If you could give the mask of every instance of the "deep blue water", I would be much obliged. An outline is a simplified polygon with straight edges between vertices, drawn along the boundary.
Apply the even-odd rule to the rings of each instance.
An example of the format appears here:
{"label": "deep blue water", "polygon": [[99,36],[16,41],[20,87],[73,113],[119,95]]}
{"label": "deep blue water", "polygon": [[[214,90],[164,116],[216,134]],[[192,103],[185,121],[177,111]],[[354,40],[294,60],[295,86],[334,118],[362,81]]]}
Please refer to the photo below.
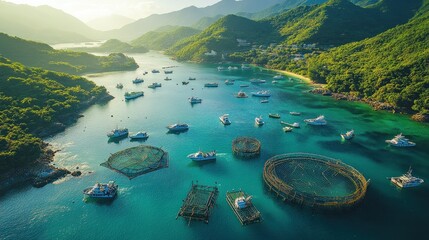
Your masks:
{"label": "deep blue water", "polygon": [[[415,175],[429,181],[429,129],[427,125],[411,121],[405,116],[373,111],[364,104],[332,100],[331,98],[307,93],[311,86],[297,79],[285,79],[276,84],[271,83],[274,72],[257,68],[247,71],[217,71],[217,65],[201,65],[175,62],[157,52],[133,56],[141,67],[135,71],[109,73],[87,76],[91,80],[106,87],[115,98],[107,104],[91,106],[77,123],[47,141],[60,150],[55,157],[55,164],[71,169],[78,167],[85,173],[79,178],[67,178],[39,189],[27,188],[15,190],[0,198],[0,239],[374,239],[402,239],[413,236],[422,238],[427,231],[429,188],[427,182],[414,189],[397,189],[385,177],[402,175],[412,165]],[[292,152],[309,152],[339,159],[357,169],[371,182],[366,196],[361,205],[349,211],[330,213],[316,211],[280,201],[265,188],[262,178],[262,170],[265,161],[274,155]],[[147,131],[150,136],[143,144],[161,147],[170,154],[170,167],[143,175],[131,180],[100,165],[113,153],[142,143],[125,139],[117,143],[107,141],[106,133],[117,126],[129,128],[131,132]],[[218,185],[220,193],[209,223],[193,222],[188,226],[187,221],[176,216],[193,180],[206,185]],[[242,227],[225,200],[226,191],[240,188],[253,196],[253,202],[263,215],[264,222]],[[103,182],[114,179],[120,186],[119,196],[112,203],[83,202],[82,190],[98,181]],[[259,158],[247,160],[237,159],[231,153],[231,143],[238,136],[254,136],[262,142],[262,151]],[[267,83],[242,89],[247,93],[268,88],[273,94],[269,103],[261,104],[258,98],[239,99],[232,96],[240,90],[239,84],[248,84],[251,78],[267,79]],[[218,150],[217,161],[205,164],[195,164],[185,156],[200,149],[204,151]],[[389,147],[384,141],[401,132],[417,144],[414,148],[400,149]],[[181,134],[167,134],[166,125],[183,121],[190,125],[190,130]],[[323,127],[306,126],[302,119],[315,117],[324,114],[329,124]],[[279,120],[301,123],[302,127],[290,133],[283,133]],[[124,102],[123,93],[132,90],[143,90],[146,96],[128,102]],[[339,134],[353,128],[357,136],[349,142],[342,142]],[[171,81],[164,81],[163,66],[175,66]],[[230,114],[231,126],[223,126],[217,117],[225,113]],[[142,77],[143,71],[148,71],[143,84],[135,85],[130,82],[137,76]],[[204,99],[201,104],[190,105],[187,100],[191,95]],[[266,123],[261,127],[255,127],[254,117],[263,115]],[[162,82],[162,87],[154,90],[147,87],[151,82]],[[206,82],[219,82],[219,88],[203,88]],[[282,114],[281,120],[268,118],[270,111]],[[180,83],[189,77],[198,78],[185,86]],[[223,84],[225,79],[235,79],[235,85],[227,86]],[[302,116],[290,116],[289,111],[302,111]],[[124,90],[114,88],[119,82],[124,84]],[[160,74],[149,73],[154,68],[162,70]]]}

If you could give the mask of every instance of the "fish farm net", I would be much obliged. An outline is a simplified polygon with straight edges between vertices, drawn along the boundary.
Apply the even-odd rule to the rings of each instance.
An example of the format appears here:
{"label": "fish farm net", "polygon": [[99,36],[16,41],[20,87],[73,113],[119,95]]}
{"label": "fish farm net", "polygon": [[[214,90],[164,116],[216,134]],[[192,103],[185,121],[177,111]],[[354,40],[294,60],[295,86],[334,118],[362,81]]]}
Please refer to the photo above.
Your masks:
{"label": "fish farm net", "polygon": [[246,158],[251,158],[259,156],[261,147],[261,145],[260,141],[255,138],[249,137],[239,137],[235,139],[234,139],[232,143],[232,150],[235,155],[239,157]]}
{"label": "fish farm net", "polygon": [[115,153],[110,156],[107,161],[100,165],[111,169],[123,174],[131,179],[143,174],[163,168],[168,167],[168,153],[159,148],[151,146],[144,145],[140,145],[140,146],[129,148]]}
{"label": "fish farm net", "polygon": [[263,173],[263,178],[270,191],[272,191],[284,201],[289,201],[308,206],[325,209],[346,208],[354,206],[364,198],[367,188],[368,182],[362,174],[352,167],[343,163],[339,160],[319,155],[304,153],[292,153],[288,154],[278,155],[271,158],[265,163]]}

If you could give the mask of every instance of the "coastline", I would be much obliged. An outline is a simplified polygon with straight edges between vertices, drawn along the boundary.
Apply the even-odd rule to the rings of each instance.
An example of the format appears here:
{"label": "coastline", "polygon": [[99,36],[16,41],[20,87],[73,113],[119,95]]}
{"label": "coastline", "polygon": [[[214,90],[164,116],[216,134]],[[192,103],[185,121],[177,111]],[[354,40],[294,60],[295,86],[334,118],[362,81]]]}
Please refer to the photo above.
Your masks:
{"label": "coastline", "polygon": [[312,86],[314,86],[318,88],[322,88],[326,86],[326,84],[316,83],[314,81],[307,77],[296,73],[285,70],[274,69],[270,69],[276,72],[284,74],[292,77],[297,78]]}

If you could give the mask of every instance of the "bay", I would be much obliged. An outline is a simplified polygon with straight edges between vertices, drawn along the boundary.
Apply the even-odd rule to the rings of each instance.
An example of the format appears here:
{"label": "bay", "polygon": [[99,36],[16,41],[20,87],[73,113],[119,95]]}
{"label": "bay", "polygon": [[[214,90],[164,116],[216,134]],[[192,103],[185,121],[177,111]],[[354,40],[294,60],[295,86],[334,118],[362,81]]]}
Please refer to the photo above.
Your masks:
{"label": "bay", "polygon": [[[308,93],[311,86],[298,79],[287,78],[272,85],[271,80],[277,73],[261,68],[253,68],[248,71],[237,70],[217,71],[217,65],[179,63],[159,53],[150,53],[132,55],[140,66],[136,71],[107,73],[88,75],[88,79],[106,87],[115,98],[106,104],[93,106],[84,112],[84,117],[61,133],[46,140],[61,151],[55,155],[55,165],[72,169],[77,167],[85,174],[77,178],[67,178],[39,189],[29,188],[15,190],[0,198],[0,239],[233,239],[375,239],[386,238],[401,239],[412,236],[423,236],[429,213],[426,203],[429,198],[429,186],[425,183],[414,189],[398,189],[385,178],[403,174],[412,166],[414,175],[429,181],[429,125],[410,121],[408,116],[372,111],[367,105],[342,101]],[[262,172],[265,161],[274,155],[293,152],[307,152],[339,159],[355,168],[371,181],[366,197],[358,207],[347,211],[331,213],[317,211],[283,202],[267,190],[262,179]],[[131,180],[100,165],[113,153],[140,144],[146,144],[161,147],[170,154],[169,167],[143,175]],[[220,193],[209,223],[193,222],[189,225],[183,218],[175,219],[179,209],[193,181],[206,185],[218,185]],[[242,189],[253,196],[253,202],[263,215],[264,222],[242,227],[225,200],[226,190]],[[119,196],[109,204],[83,201],[82,190],[96,182],[104,182],[114,179],[120,186]],[[239,136],[250,136],[261,140],[262,148],[260,157],[248,160],[236,159],[231,152],[232,140]],[[116,127],[126,127],[132,132],[147,131],[150,137],[144,142],[132,142],[127,139],[109,143],[105,133]],[[241,89],[247,93],[260,90],[271,90],[272,96],[268,103],[260,103],[260,98],[252,97],[241,99],[233,97],[243,83],[250,86]],[[198,151],[217,150],[217,161],[205,164],[197,164],[186,158],[187,154]],[[401,149],[388,146],[385,141],[402,132],[408,138],[417,143],[417,147]],[[166,125],[184,121],[190,125],[190,130],[181,134],[167,134]],[[324,114],[329,124],[323,127],[306,126],[302,120]],[[299,122],[302,127],[290,133],[283,133],[280,121]],[[125,102],[124,91],[145,91],[144,97]],[[354,128],[357,137],[348,142],[341,142],[340,134]],[[230,114],[231,125],[223,126],[217,118],[226,113]],[[162,67],[172,66],[171,81],[165,81]],[[264,116],[265,125],[258,127],[254,125],[254,117]],[[191,105],[187,99],[192,96],[203,98],[202,103]],[[268,80],[266,84],[249,84],[251,78]],[[146,87],[153,82],[162,82],[162,88],[152,89]],[[204,83],[219,82],[219,88],[205,88]],[[281,120],[268,118],[270,112],[281,113]],[[141,77],[146,81],[141,84],[131,84],[135,77]],[[222,84],[227,79],[236,80],[234,85]],[[289,111],[302,112],[301,116],[288,115]],[[181,84],[190,77],[197,78],[186,85]],[[116,89],[116,83],[123,83],[124,89]],[[159,69],[162,73],[152,74],[151,69]],[[144,71],[150,72],[143,76]]]}

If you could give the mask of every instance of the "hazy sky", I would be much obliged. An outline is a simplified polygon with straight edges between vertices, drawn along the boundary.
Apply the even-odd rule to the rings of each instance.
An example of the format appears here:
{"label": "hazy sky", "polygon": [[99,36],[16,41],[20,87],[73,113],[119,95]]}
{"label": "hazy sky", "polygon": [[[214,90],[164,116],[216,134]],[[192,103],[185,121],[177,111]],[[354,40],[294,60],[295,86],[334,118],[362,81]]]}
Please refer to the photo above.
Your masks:
{"label": "hazy sky", "polygon": [[209,6],[221,0],[6,0],[4,1],[20,4],[26,4],[34,6],[47,5],[60,9],[84,21],[91,20],[102,16],[106,16],[114,14],[121,15],[131,18],[136,19],[142,18],[150,15],[154,13],[165,13],[181,9],[193,5],[199,7]]}

